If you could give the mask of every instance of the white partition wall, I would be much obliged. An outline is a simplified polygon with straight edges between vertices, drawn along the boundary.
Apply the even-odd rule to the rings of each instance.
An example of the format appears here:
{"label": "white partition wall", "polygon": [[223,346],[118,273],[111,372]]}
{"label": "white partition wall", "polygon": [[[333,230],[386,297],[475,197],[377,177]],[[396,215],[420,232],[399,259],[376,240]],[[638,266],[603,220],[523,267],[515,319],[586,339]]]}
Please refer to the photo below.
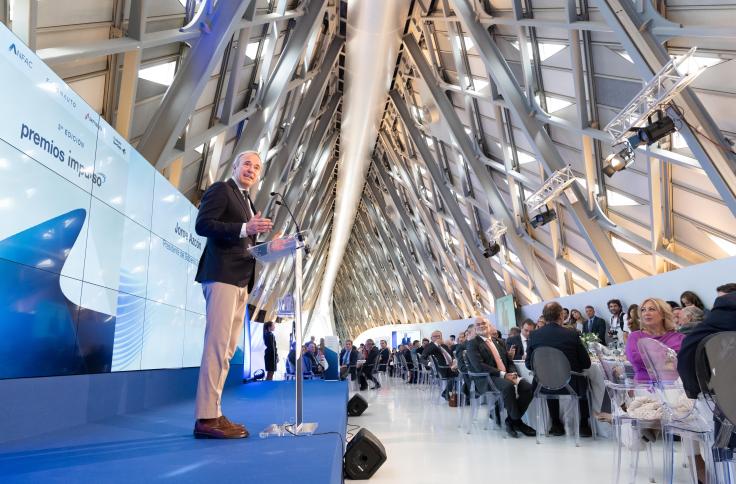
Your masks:
{"label": "white partition wall", "polygon": [[[701,299],[707,308],[710,308],[716,296],[716,287],[729,282],[736,282],[736,257],[733,257],[696,265],[661,274],[587,292],[557,299],[563,306],[570,309],[575,308],[583,311],[585,306],[590,305],[594,307],[598,315],[604,317],[609,316],[605,302],[611,299],[620,299],[624,306],[624,311],[630,304],[640,304],[646,297],[655,297],[679,302],[679,297],[683,291],[688,290],[695,292]],[[544,303],[541,303],[522,307],[520,321],[526,318],[537,319],[541,314]]]}

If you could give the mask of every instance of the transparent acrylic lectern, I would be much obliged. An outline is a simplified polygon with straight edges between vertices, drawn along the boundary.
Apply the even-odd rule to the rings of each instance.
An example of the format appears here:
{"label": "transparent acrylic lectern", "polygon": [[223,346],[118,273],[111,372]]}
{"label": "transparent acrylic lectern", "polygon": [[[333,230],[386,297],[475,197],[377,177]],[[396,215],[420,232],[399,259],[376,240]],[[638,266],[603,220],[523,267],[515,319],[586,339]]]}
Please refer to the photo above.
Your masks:
{"label": "transparent acrylic lectern", "polygon": [[[276,436],[301,435],[312,435],[319,424],[310,422],[303,422],[303,365],[301,349],[303,343],[302,314],[301,310],[302,298],[302,274],[304,253],[308,250],[307,242],[311,234],[307,230],[298,233],[274,239],[268,242],[251,247],[249,251],[261,264],[273,264],[283,262],[284,273],[294,275],[294,292],[295,354],[295,418],[293,424],[275,423],[270,425],[259,434],[261,438]],[[294,270],[290,271],[290,261],[293,261]]]}

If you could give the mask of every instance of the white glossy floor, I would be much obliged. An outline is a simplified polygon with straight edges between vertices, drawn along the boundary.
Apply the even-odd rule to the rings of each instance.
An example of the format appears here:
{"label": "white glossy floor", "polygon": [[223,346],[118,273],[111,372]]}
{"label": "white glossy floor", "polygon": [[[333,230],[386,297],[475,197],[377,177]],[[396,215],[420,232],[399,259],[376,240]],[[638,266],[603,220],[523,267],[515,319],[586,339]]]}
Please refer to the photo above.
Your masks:
{"label": "white glossy floor", "polygon": [[[369,408],[359,417],[350,417],[348,423],[366,428],[378,437],[386,448],[387,460],[371,479],[370,483],[423,483],[507,482],[517,484],[538,483],[588,484],[592,482],[607,484],[613,481],[614,446],[611,440],[581,439],[581,447],[576,448],[571,438],[561,437],[545,438],[539,446],[533,437],[524,437],[517,439],[503,439],[499,430],[492,428],[486,431],[479,426],[469,435],[458,428],[458,409],[429,402],[429,393],[393,378],[378,391],[367,390],[359,393],[369,402]],[[656,469],[655,480],[661,483],[661,447],[656,447],[654,455]],[[637,482],[646,483],[648,470],[643,452]],[[678,482],[688,482],[686,469],[678,468]],[[628,461],[625,457],[621,482],[627,482]],[[484,406],[481,411],[488,415]]]}

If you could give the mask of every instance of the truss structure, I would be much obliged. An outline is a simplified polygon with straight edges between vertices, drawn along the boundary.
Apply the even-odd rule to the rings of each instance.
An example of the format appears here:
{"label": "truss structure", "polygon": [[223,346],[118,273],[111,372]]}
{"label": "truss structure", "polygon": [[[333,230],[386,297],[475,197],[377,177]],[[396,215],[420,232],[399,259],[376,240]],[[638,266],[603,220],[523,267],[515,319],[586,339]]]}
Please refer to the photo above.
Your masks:
{"label": "truss structure", "polygon": [[489,241],[494,242],[498,242],[501,237],[507,232],[507,226],[500,221],[495,221],[488,230],[487,233]]}
{"label": "truss structure", "polygon": [[569,164],[563,168],[553,173],[550,177],[539,189],[526,199],[525,203],[529,212],[535,211],[542,207],[557,197],[576,180],[576,178]]}
{"label": "truss structure", "polygon": [[606,126],[605,130],[611,136],[614,146],[625,142],[627,132],[636,127],[641,127],[647,123],[647,119],[655,112],[665,106],[677,95],[697,78],[707,67],[700,66],[682,73],[678,68],[688,65],[695,65],[693,57],[698,47],[692,47],[684,56],[673,59],[663,66],[624,109]]}

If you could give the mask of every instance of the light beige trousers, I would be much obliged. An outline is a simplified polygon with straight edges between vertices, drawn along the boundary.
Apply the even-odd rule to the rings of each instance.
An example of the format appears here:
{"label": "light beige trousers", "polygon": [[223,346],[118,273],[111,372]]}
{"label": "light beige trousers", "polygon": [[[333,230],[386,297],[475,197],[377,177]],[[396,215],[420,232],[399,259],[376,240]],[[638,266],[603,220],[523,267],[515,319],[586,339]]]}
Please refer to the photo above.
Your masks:
{"label": "light beige trousers", "polygon": [[244,320],[248,293],[247,289],[228,284],[217,282],[204,282],[202,286],[206,304],[206,326],[204,344],[198,382],[195,407],[195,418],[200,419],[216,418],[222,416],[221,403],[221,398],[224,385],[230,366],[230,360],[234,355],[238,342],[242,341]]}

